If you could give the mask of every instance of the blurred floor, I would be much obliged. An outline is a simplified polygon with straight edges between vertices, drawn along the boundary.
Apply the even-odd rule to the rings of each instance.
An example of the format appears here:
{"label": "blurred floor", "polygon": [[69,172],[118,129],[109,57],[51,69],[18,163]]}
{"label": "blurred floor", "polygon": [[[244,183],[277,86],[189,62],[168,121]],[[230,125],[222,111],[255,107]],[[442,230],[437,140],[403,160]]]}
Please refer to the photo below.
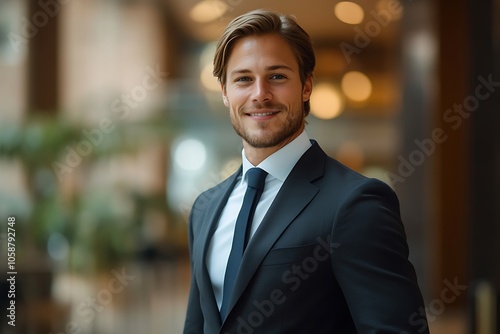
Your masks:
{"label": "blurred floor", "polygon": [[[142,274],[137,275],[138,280],[133,286],[127,299],[129,305],[126,319],[123,319],[121,328],[118,332],[123,333],[165,333],[170,334],[181,333],[184,323],[190,279],[189,272],[189,263],[180,261],[179,262],[170,264],[159,264],[154,267],[140,267],[136,269]],[[98,333],[104,333],[117,332],[117,326],[111,326]]]}
{"label": "blurred floor", "polygon": [[141,263],[132,263],[112,269],[101,275],[94,276],[90,279],[85,279],[80,276],[63,274],[56,279],[53,288],[53,296],[59,305],[66,306],[70,310],[64,320],[54,317],[51,325],[52,333],[70,333],[76,330],[82,333],[97,334],[113,333],[134,334],[138,333],[163,334],[169,334],[182,333],[185,316],[189,286],[189,265],[187,260],[180,260],[173,262]]}

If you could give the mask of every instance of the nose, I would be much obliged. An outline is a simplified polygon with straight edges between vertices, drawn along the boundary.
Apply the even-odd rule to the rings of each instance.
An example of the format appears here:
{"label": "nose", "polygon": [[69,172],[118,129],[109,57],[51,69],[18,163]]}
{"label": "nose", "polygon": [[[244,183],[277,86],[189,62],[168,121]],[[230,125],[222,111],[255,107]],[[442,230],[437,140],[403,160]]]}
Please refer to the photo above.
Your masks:
{"label": "nose", "polygon": [[252,98],[253,102],[263,102],[268,101],[272,99],[272,94],[269,85],[266,80],[260,79],[256,79],[254,83],[253,91],[252,94]]}

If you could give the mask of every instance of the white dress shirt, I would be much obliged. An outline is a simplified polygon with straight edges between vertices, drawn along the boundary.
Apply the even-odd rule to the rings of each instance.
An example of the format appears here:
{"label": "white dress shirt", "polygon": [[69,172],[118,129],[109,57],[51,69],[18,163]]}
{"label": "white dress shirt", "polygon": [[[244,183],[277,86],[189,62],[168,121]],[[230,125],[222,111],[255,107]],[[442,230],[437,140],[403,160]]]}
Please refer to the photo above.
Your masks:
{"label": "white dress shirt", "polygon": [[258,167],[266,171],[268,175],[266,178],[264,189],[254,215],[249,237],[251,238],[259,226],[284,182],[297,162],[304,153],[310,148],[311,144],[307,134],[304,130],[299,136],[282,148],[264,160],[257,166],[253,166],[246,158],[244,150],[242,152],[242,173],[235,185],[221,214],[216,231],[211,239],[206,259],[206,263],[212,284],[218,307],[221,308],[224,279],[227,264],[232,244],[236,220],[239,212],[242,205],[247,186],[246,172],[251,168]]}

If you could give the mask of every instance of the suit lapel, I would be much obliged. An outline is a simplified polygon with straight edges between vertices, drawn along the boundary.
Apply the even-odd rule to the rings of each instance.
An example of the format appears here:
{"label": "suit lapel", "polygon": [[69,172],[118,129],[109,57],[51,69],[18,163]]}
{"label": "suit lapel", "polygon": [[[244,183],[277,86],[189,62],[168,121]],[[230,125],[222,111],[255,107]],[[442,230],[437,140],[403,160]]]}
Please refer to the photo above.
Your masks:
{"label": "suit lapel", "polygon": [[318,188],[310,182],[322,176],[326,159],[326,155],[319,147],[316,142],[313,142],[313,146],[305,153],[297,163],[284,183],[256,232],[250,241],[244,254],[235,284],[230,307],[231,310],[247,286],[250,280],[262,261],[276,241],[287,227],[293,221],[315,196],[318,192]]}
{"label": "suit lapel", "polygon": [[196,247],[196,251],[194,255],[194,260],[198,269],[196,275],[197,282],[200,284],[200,293],[203,295],[207,294],[207,301],[206,315],[212,319],[219,319],[220,323],[220,316],[207,267],[205,261],[211,239],[216,229],[220,215],[236,182],[241,171],[241,166],[238,171],[214,189],[212,193],[207,195],[206,205],[207,211],[206,215],[200,227],[198,242],[200,247]]}

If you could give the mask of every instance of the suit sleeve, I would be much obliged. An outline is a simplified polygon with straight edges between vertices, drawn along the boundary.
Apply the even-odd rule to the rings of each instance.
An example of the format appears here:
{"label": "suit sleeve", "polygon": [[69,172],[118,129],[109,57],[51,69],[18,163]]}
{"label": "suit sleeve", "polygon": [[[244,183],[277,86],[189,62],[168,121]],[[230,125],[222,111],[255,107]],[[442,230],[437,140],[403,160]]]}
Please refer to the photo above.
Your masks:
{"label": "suit sleeve", "polygon": [[338,211],[332,229],[332,240],[339,245],[332,255],[332,268],[347,303],[358,333],[373,334],[429,333],[425,316],[423,300],[418,285],[414,268],[408,259],[408,248],[405,232],[400,216],[398,199],[390,187],[378,180],[370,179],[354,189]]}
{"label": "suit sleeve", "polygon": [[200,297],[198,287],[196,283],[195,279],[192,256],[193,252],[194,238],[193,225],[194,216],[196,201],[192,209],[189,220],[189,229],[188,227],[189,234],[188,236],[190,257],[191,259],[191,277],[190,290],[183,334],[196,334],[203,333],[204,319],[200,303]]}

